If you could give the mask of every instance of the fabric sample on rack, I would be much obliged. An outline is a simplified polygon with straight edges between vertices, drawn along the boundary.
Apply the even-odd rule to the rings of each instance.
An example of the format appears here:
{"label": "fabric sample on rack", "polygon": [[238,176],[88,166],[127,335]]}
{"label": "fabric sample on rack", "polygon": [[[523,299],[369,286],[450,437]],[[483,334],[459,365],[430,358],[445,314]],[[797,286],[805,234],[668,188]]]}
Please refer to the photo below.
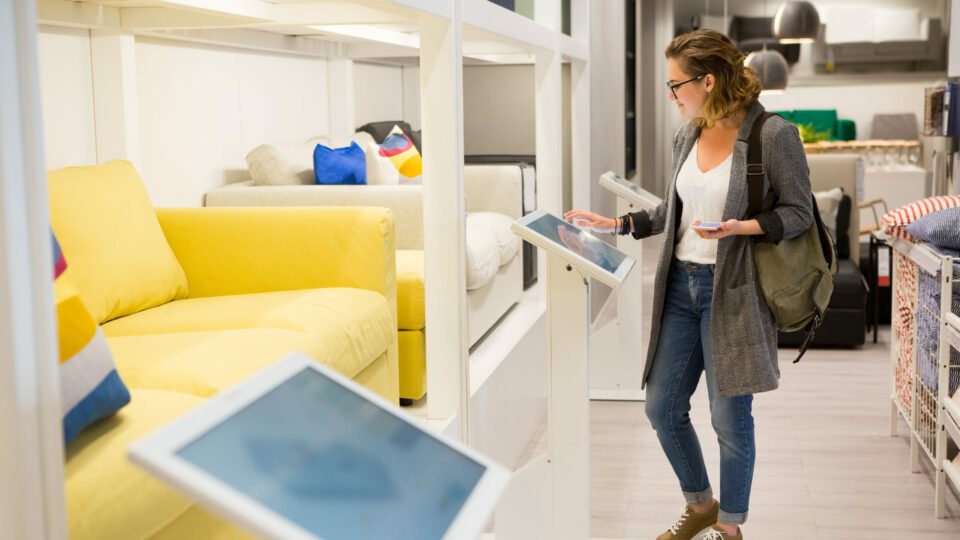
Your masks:
{"label": "fabric sample on rack", "polygon": [[[916,345],[921,379],[926,386],[936,392],[939,387],[939,351],[941,295],[941,277],[939,272],[935,275],[920,271],[918,292],[917,329],[917,341]],[[960,385],[960,352],[951,348],[949,366],[950,364],[948,395],[952,395]],[[952,295],[952,307],[955,314],[960,308],[960,297]],[[960,268],[955,268],[954,276],[958,276]]]}
{"label": "fabric sample on rack", "polygon": [[892,323],[897,351],[895,371],[895,383],[898,400],[907,414],[911,414],[913,385],[914,325],[916,306],[917,282],[917,267],[912,261],[900,253],[895,251],[895,285],[894,290],[896,310],[892,317]]}
{"label": "fabric sample on rack", "polygon": [[897,238],[914,240],[913,236],[906,230],[906,226],[918,220],[927,214],[950,208],[960,207],[960,195],[951,195],[926,198],[887,212],[882,218],[884,232]]}
{"label": "fabric sample on rack", "polygon": [[906,226],[907,232],[918,239],[931,244],[939,248],[951,250],[960,250],[960,206],[930,213],[911,223]]}

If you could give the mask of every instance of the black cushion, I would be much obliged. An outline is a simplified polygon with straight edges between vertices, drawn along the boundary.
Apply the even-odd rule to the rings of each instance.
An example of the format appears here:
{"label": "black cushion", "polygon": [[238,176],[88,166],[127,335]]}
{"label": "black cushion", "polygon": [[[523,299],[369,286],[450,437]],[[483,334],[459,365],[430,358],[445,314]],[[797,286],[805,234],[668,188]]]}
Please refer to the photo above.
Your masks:
{"label": "black cushion", "polygon": [[840,259],[838,263],[838,271],[833,280],[834,289],[829,304],[829,309],[865,309],[867,296],[866,284],[857,264],[848,259]]}
{"label": "black cushion", "polygon": [[391,132],[395,126],[399,126],[404,134],[409,137],[418,151],[422,154],[420,131],[414,132],[409,124],[403,121],[398,120],[394,121],[385,121],[368,123],[356,129],[357,132],[365,132],[371,135],[377,144],[381,144]]}
{"label": "black cushion", "polygon": [[850,218],[852,202],[850,197],[844,194],[839,204],[836,222],[836,228],[837,234],[835,242],[838,258],[840,260],[850,259],[850,241],[849,234]]}

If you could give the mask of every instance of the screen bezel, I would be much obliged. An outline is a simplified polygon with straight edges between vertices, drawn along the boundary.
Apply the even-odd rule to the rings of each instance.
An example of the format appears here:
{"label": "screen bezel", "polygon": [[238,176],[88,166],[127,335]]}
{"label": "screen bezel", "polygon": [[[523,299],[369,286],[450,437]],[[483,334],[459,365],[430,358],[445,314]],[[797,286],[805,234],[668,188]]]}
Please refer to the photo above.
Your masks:
{"label": "screen bezel", "polygon": [[[639,187],[609,170],[599,178],[599,184],[610,191],[645,210],[653,210],[661,204],[663,200],[651,193]],[[634,190],[640,190],[640,193]]]}
{"label": "screen bezel", "polygon": [[611,249],[622,254],[624,259],[613,273],[609,271],[549,238],[544,236],[530,227],[531,223],[547,215],[562,221],[588,235],[593,236],[588,232],[545,210],[538,210],[515,221],[511,227],[514,233],[535,245],[564,260],[594,278],[613,288],[618,288],[623,282],[635,264],[635,260],[618,249],[614,246],[607,244]]}
{"label": "screen bezel", "polygon": [[280,539],[317,540],[321,538],[258,502],[178,455],[177,452],[305,369],[312,369],[372,403],[397,419],[410,425],[451,449],[480,464],[485,471],[442,538],[477,537],[484,532],[486,525],[510,479],[511,473],[503,467],[460,443],[433,432],[381,397],[302,353],[294,353],[278,361],[233,387],[225,391],[130,446],[127,453],[131,461],[169,483],[227,521],[263,537]]}

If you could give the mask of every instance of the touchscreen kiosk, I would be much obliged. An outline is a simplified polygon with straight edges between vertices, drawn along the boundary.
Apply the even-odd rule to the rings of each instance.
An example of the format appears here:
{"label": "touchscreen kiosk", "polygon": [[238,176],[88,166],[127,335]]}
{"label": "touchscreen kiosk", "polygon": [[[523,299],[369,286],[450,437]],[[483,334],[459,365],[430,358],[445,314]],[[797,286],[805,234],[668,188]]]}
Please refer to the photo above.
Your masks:
{"label": "touchscreen kiosk", "polygon": [[662,199],[609,170],[601,176],[599,181],[600,185],[611,191],[620,197],[636,205],[644,210],[652,210],[662,203]]}
{"label": "touchscreen kiosk", "polygon": [[548,212],[540,210],[516,221],[512,226],[514,232],[526,240],[573,265],[582,271],[612,287],[616,288],[621,284],[633,266],[634,260],[616,248],[574,225]]}
{"label": "touchscreen kiosk", "polygon": [[458,443],[418,425],[397,408],[366,389],[304,355],[296,353],[276,363],[131,446],[131,459],[235,524],[264,537],[282,539],[408,539],[479,538],[509,479],[509,472]]}
{"label": "touchscreen kiosk", "polygon": [[586,539],[590,537],[590,425],[589,350],[591,277],[616,289],[625,279],[635,264],[634,259],[589,233],[547,211],[541,210],[517,220],[512,227],[516,234],[547,252],[543,277],[546,296],[546,330],[548,362],[547,407],[547,451],[533,458],[515,473],[496,515],[496,539],[501,540],[528,540],[532,538],[571,538]]}

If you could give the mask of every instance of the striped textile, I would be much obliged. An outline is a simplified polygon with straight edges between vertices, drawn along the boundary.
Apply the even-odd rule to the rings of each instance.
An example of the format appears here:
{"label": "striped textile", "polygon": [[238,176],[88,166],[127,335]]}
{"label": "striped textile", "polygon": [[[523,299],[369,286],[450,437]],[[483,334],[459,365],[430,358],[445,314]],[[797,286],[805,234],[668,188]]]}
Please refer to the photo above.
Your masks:
{"label": "striped textile", "polygon": [[920,200],[887,212],[882,218],[884,232],[894,237],[912,240],[916,239],[906,230],[906,226],[918,220],[927,214],[950,208],[960,207],[960,195],[949,195],[947,196],[938,196]]}
{"label": "striped textile", "polygon": [[54,284],[56,303],[59,343],[61,391],[64,437],[65,444],[69,444],[81,431],[94,422],[113,414],[130,401],[130,394],[117,373],[112,355],[100,328],[84,305],[71,281],[69,269],[58,242],[53,237],[55,279]]}

